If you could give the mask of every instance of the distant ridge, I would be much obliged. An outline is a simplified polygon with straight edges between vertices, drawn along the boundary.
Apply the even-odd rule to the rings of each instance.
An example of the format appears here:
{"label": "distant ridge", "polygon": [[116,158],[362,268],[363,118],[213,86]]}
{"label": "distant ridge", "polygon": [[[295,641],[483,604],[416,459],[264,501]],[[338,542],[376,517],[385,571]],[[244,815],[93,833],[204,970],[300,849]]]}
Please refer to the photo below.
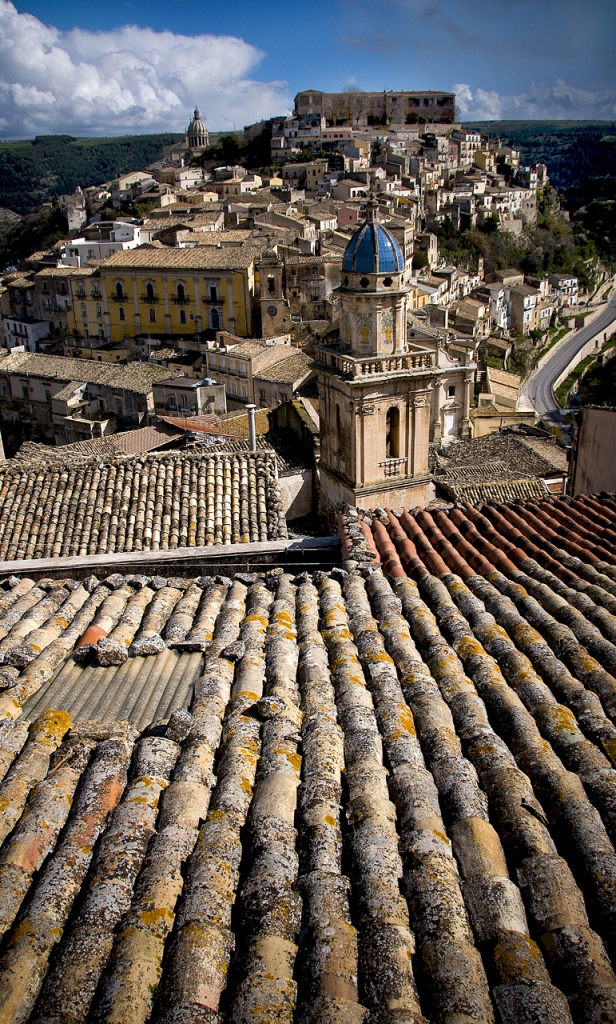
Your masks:
{"label": "distant ridge", "polygon": [[122,174],[141,169],[162,156],[168,148],[184,136],[173,133],[150,134],[107,138],[79,138],[68,135],[38,136],[34,140],[0,142],[0,206],[22,215],[45,202],[53,201],[58,195],[72,193],[77,185],[84,187],[101,183]]}

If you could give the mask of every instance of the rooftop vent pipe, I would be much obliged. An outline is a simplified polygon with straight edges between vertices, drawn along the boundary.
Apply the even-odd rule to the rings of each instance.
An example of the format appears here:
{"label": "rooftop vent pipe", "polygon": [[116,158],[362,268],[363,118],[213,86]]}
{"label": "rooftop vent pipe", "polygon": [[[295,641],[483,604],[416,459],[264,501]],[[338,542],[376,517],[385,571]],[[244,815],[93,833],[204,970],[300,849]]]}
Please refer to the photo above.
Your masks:
{"label": "rooftop vent pipe", "polygon": [[249,444],[250,451],[256,451],[257,447],[256,440],[256,431],[255,412],[256,406],[253,404],[247,404],[248,422]]}

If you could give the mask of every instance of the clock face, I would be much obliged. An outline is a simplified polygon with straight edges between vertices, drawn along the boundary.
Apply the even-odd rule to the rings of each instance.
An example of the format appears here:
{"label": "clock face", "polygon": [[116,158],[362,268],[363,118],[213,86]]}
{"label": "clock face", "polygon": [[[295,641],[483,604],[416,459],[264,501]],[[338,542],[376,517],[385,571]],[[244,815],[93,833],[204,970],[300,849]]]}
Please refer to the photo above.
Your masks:
{"label": "clock face", "polygon": [[268,312],[271,317],[276,316],[277,312],[277,307],[273,306],[269,306],[271,307],[268,307]]}

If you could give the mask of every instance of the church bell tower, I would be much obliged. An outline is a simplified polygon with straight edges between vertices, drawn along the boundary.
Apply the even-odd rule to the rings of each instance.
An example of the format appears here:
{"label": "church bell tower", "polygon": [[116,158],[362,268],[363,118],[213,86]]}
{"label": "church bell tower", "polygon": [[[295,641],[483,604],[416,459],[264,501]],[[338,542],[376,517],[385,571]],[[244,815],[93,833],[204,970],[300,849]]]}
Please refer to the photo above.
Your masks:
{"label": "church bell tower", "polygon": [[283,280],[283,262],[274,249],[267,249],[258,264],[260,294],[261,326],[261,333],[263,338],[273,337],[288,333],[290,328],[290,311],[288,301],[284,299]]}
{"label": "church bell tower", "polygon": [[431,499],[428,453],[431,390],[437,375],[434,353],[407,343],[407,315],[410,291],[404,259],[395,237],[379,222],[377,202],[373,195],[368,199],[365,222],[349,241],[342,263],[342,282],[339,292],[340,318],[339,341],[316,347],[315,362],[318,371],[321,433],[320,488],[321,512],[326,514],[344,502],[368,508],[423,504]]}

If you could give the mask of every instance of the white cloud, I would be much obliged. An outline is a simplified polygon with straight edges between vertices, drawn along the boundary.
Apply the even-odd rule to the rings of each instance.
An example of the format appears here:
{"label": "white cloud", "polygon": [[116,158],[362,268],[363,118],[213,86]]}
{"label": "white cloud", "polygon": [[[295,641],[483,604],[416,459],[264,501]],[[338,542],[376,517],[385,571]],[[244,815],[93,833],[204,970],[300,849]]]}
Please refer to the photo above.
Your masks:
{"label": "white cloud", "polygon": [[238,37],[209,35],[187,36],[128,25],[108,32],[92,32],[76,29],[66,34],[28,14],[18,12],[9,0],[0,0],[0,134],[7,138],[26,138],[38,134],[62,133],[91,135],[184,130],[196,102],[211,129],[231,129],[289,109],[289,99],[284,82],[260,82],[248,77],[264,54]]}
{"label": "white cloud", "polygon": [[616,88],[580,89],[570,86],[560,78],[553,86],[532,84],[526,92],[516,95],[505,95],[479,88],[473,92],[467,84],[458,84],[454,86],[459,114],[463,120],[552,119],[593,120],[613,120],[616,116]]}

